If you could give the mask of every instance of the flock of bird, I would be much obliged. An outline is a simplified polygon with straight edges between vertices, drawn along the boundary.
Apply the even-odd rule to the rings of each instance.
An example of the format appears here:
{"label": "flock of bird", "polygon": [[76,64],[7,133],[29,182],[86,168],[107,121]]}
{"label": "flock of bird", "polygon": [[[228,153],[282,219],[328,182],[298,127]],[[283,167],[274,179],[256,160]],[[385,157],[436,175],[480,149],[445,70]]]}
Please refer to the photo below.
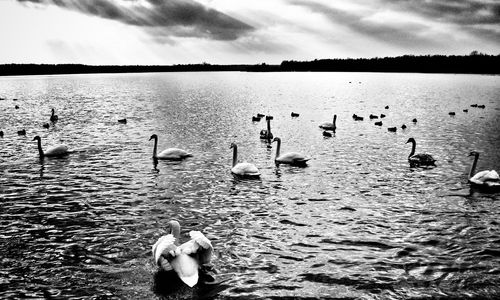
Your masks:
{"label": "flock of bird", "polygon": [[[186,284],[191,287],[197,284],[199,277],[198,273],[200,266],[210,262],[213,250],[211,243],[200,231],[191,231],[189,234],[192,239],[180,245],[180,224],[176,221],[169,221],[167,234],[159,238],[152,248],[154,260],[158,267],[165,271],[175,271],[180,279]],[[287,164],[297,166],[305,166],[311,158],[297,152],[291,152],[281,153],[281,139],[274,136],[271,130],[271,121],[274,116],[259,114],[251,118],[254,123],[265,117],[267,128],[260,130],[260,138],[269,142],[277,142],[275,164]],[[469,175],[469,182],[472,186],[486,188],[500,188],[500,179],[498,173],[493,170],[486,170],[474,174],[479,157],[479,153],[474,151],[469,154],[474,158]],[[238,162],[238,147],[236,143],[231,143],[230,147],[233,151],[233,156],[231,173],[237,176],[257,178],[262,174],[254,164],[246,162]],[[194,155],[184,150],[177,148],[168,148],[158,153],[158,136],[154,133],[149,140],[153,140],[153,160],[182,160]],[[412,148],[407,160],[411,167],[422,167],[435,166],[435,160],[431,155],[423,153],[415,154],[416,142],[414,138],[409,138],[407,142],[412,144]],[[70,153],[67,146],[63,145],[50,146],[45,152],[42,147],[42,139],[38,135],[32,140],[36,141],[40,158],[49,157],[63,157]],[[325,122],[318,126],[323,130],[323,136],[330,137],[337,129],[337,115],[334,115],[332,122]],[[50,120],[54,124],[60,119],[52,108]],[[385,118],[385,114],[375,115],[371,114],[368,119],[372,120]],[[356,121],[363,121],[363,117],[354,114],[352,118]],[[295,118],[299,117],[300,113],[292,112],[290,117]],[[127,119],[118,119],[118,123],[127,124]],[[26,129],[16,132],[20,135],[26,135]],[[484,105],[474,104],[470,107],[484,108]],[[382,121],[376,121],[375,126],[382,126]],[[50,123],[44,123],[43,128],[50,128]],[[397,127],[389,127],[389,131],[396,131]],[[5,134],[0,131],[0,138]],[[405,129],[404,123],[400,128]],[[387,105],[384,109],[390,109]],[[454,112],[448,114],[454,116]],[[468,109],[464,109],[465,114]],[[416,119],[411,120],[416,123]]]}

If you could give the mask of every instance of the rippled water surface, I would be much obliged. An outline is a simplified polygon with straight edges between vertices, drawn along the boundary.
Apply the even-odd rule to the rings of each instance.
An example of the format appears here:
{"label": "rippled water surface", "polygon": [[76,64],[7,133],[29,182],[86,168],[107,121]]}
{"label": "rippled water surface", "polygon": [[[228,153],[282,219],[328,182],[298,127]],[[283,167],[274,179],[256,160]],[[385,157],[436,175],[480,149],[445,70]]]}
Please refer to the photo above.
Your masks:
{"label": "rippled water surface", "polygon": [[[219,299],[303,298],[346,299],[407,299],[468,297],[498,299],[500,295],[500,195],[470,189],[467,183],[471,149],[481,152],[478,169],[500,169],[500,77],[473,75],[344,73],[219,73],[114,74],[16,77],[0,77],[0,127],[5,136],[0,139],[0,299],[32,298],[37,299],[136,299],[208,297]],[[201,230],[211,239],[215,249],[212,272],[217,282],[191,290],[180,287],[171,294],[161,287],[169,284],[167,278],[157,273],[150,254],[151,245],[165,232],[165,224],[172,218],[180,220],[184,237],[191,230]],[[265,127],[264,121],[252,123],[251,116],[260,113],[273,115],[272,132],[283,140],[282,151],[298,151],[313,157],[306,168],[274,165],[275,145],[259,140],[259,131]],[[231,142],[238,143],[240,159],[255,163],[262,173],[261,180],[241,180],[231,176]],[[159,149],[178,146],[195,154],[184,162],[151,161],[153,143],[147,139],[155,132],[159,137]],[[417,151],[432,154],[437,160],[437,167],[429,169],[410,168],[407,159],[411,146],[405,143],[411,136],[417,140]],[[63,142],[74,152],[64,158],[39,160],[34,135],[41,135],[44,147]],[[338,114],[336,136],[325,139],[317,125],[331,121]],[[41,125],[49,121],[51,107],[59,116],[59,121],[47,130]],[[371,114],[386,114],[381,128],[367,117]],[[365,121],[353,121],[353,113],[363,116]],[[486,105],[484,109],[469,107],[475,103]],[[398,126],[396,133],[386,131],[389,126]],[[25,127],[26,137],[15,133]],[[116,122],[127,117],[127,125]],[[291,111],[301,114],[291,119]]]}

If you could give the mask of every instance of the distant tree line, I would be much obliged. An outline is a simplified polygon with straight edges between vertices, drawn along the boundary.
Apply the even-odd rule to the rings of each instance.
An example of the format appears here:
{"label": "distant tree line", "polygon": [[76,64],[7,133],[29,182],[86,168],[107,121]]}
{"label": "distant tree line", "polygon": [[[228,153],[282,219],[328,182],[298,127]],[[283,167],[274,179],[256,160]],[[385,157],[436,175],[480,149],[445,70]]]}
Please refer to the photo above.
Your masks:
{"label": "distant tree line", "polygon": [[264,63],[255,65],[214,65],[206,63],[198,64],[172,65],[165,66],[159,65],[102,65],[64,64],[8,64],[0,65],[0,76],[15,75],[75,74],[98,73],[132,73],[155,72],[190,72],[223,71],[272,72],[403,72],[428,73],[463,73],[486,74],[500,74],[500,55],[495,56],[473,51],[470,55],[462,56],[454,56],[434,55],[418,56],[408,55],[396,57],[347,59],[318,59],[311,61],[284,61],[279,65],[269,65]]}

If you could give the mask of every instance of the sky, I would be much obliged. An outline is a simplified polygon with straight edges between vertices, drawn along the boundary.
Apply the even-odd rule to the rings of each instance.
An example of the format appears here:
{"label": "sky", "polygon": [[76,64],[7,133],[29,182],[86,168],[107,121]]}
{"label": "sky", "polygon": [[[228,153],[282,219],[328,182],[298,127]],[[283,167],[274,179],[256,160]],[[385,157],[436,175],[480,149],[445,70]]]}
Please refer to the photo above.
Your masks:
{"label": "sky", "polygon": [[0,63],[78,63],[94,65],[161,65],[206,63],[215,64],[278,64],[285,60],[310,60],[328,58],[363,58],[409,55],[466,55],[475,50],[483,53],[496,55],[500,54],[500,0],[0,0]]}

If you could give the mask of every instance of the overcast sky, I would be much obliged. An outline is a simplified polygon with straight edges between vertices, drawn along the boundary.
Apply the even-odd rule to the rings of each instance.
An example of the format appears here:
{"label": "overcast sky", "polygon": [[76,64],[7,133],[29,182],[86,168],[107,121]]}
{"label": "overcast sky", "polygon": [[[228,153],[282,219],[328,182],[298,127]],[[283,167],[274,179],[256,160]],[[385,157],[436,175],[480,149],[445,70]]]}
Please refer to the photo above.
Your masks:
{"label": "overcast sky", "polygon": [[317,58],[380,57],[410,54],[452,54],[463,55],[475,50],[489,54],[500,54],[500,0],[0,0],[0,63],[68,63],[101,64],[178,64],[194,63],[231,64],[279,63],[283,60],[312,60]]}

